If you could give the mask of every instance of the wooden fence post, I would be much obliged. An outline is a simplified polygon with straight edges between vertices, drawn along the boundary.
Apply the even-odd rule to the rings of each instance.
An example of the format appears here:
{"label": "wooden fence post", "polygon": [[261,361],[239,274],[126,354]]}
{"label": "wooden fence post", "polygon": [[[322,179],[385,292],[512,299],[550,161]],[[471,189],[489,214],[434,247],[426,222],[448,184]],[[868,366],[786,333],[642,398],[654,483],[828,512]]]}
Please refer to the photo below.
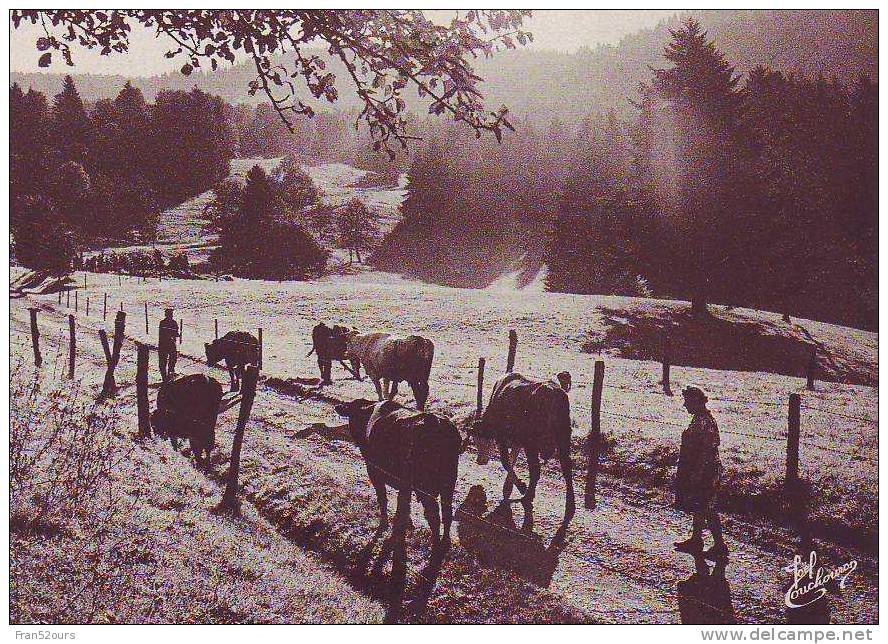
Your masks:
{"label": "wooden fence post", "polygon": [[785,487],[786,491],[792,491],[799,480],[799,453],[800,431],[800,395],[797,393],[792,393],[789,398],[788,424],[787,445]]}
{"label": "wooden fence post", "polygon": [[107,293],[104,293],[104,297],[103,316],[103,320],[107,320],[107,309],[108,297]]}
{"label": "wooden fence post", "polygon": [[85,314],[88,318],[89,315],[90,305],[90,299],[88,296],[86,299],[86,310]]}
{"label": "wooden fence post", "polygon": [[68,318],[69,328],[69,378],[73,379],[75,372],[76,339],[75,334],[75,317],[73,314],[69,314]]}
{"label": "wooden fence post", "polygon": [[78,294],[79,296],[79,291],[75,291],[75,312],[79,312],[79,299]]}
{"label": "wooden fence post", "polygon": [[518,338],[515,330],[509,330],[509,346],[507,358],[507,365],[506,372],[510,373],[514,370],[514,366],[517,346]]}
{"label": "wooden fence post", "polygon": [[66,292],[66,308],[70,308],[70,295],[71,289],[69,288]]}
{"label": "wooden fence post", "polygon": [[29,308],[30,318],[30,327],[35,366],[39,368],[42,364],[42,358],[39,347],[39,331],[37,323],[37,318],[38,308]]}
{"label": "wooden fence post", "polygon": [[222,502],[223,507],[234,508],[237,504],[238,480],[241,453],[245,429],[251,410],[255,396],[259,372],[258,366],[249,365],[244,373],[242,387],[242,397],[233,441],[228,479]]}
{"label": "wooden fence post", "polygon": [[180,319],[179,326],[179,344],[181,345],[183,340],[184,324],[184,319]]}
{"label": "wooden fence post", "polygon": [[668,396],[672,396],[670,380],[671,356],[671,342],[668,328],[664,328],[663,335],[663,344],[662,349],[663,353],[662,358],[662,385],[664,394]]}
{"label": "wooden fence post", "polygon": [[264,350],[263,341],[263,330],[260,326],[258,329],[258,341],[259,347],[258,362],[258,366],[260,370],[263,368],[263,348]]}
{"label": "wooden fence post", "polygon": [[61,306],[62,302],[62,293],[61,288],[58,292],[58,305]]}
{"label": "wooden fence post", "polygon": [[596,508],[596,485],[601,443],[600,419],[604,372],[604,361],[596,360],[594,368],[594,373],[591,412],[591,424],[589,434],[586,442],[587,462],[585,496],[584,503],[585,508],[591,510]]}
{"label": "wooden fence post", "polygon": [[150,438],[151,432],[149,408],[148,385],[149,355],[149,345],[137,342],[137,364],[136,381],[138,416],[138,434],[140,438]]}
{"label": "wooden fence post", "polygon": [[124,311],[124,304],[122,300],[120,303],[119,311],[122,312]]}
{"label": "wooden fence post", "polygon": [[149,334],[149,325],[148,310],[147,301],[146,303],[145,301],[144,306],[145,329],[146,334]]}
{"label": "wooden fence post", "polygon": [[120,273],[118,273],[118,278],[119,286],[122,286],[122,277]]}
{"label": "wooden fence post", "polygon": [[[483,410],[483,388],[485,367],[486,361],[484,357],[478,359],[477,383],[476,420],[480,420]],[[477,450],[477,463],[483,465],[489,461],[489,454],[491,447],[491,441],[485,438],[479,438],[476,440]]]}
{"label": "wooden fence post", "polygon": [[218,339],[219,335],[219,328],[218,321],[217,317],[214,321],[215,335],[215,339]]}
{"label": "wooden fence post", "polygon": [[106,359],[108,364],[103,385],[102,396],[112,395],[116,390],[116,384],[114,376],[114,371],[118,363],[125,330],[125,320],[126,316],[125,312],[121,311],[116,314],[115,323],[115,333],[113,341],[113,349],[109,347],[107,333],[103,328],[99,333]]}
{"label": "wooden fence post", "polygon": [[83,277],[84,289],[88,288],[87,287],[87,273],[84,271]]}
{"label": "wooden fence post", "polygon": [[817,346],[813,343],[811,346],[810,356],[806,371],[807,381],[807,389],[812,391],[815,390],[815,376],[817,364]]}

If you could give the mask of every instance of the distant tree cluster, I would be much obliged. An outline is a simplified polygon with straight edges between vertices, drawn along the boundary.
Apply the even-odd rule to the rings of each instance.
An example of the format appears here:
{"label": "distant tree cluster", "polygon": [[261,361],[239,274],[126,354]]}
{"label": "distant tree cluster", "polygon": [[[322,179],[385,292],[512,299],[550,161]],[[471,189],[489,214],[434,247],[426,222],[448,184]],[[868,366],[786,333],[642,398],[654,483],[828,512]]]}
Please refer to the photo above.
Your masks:
{"label": "distant tree cluster", "polygon": [[24,93],[16,83],[10,87],[10,218],[17,260],[25,265],[66,270],[76,246],[87,246],[103,240],[151,237],[157,211],[203,191],[227,175],[231,154],[221,101],[202,92],[160,92],[154,104],[147,104],[141,92],[127,83],[114,100],[101,100],[88,112],[70,76],[52,102],[34,89]]}
{"label": "distant tree cluster", "polygon": [[[411,149],[399,150],[393,159],[381,151],[374,150],[365,127],[354,128],[356,113],[347,111],[328,111],[316,113],[313,118],[296,120],[288,129],[271,105],[263,103],[254,107],[242,104],[227,107],[226,116],[236,156],[244,158],[271,158],[295,155],[304,163],[318,163],[339,162],[376,173],[385,182],[395,182],[400,174],[405,170]],[[421,137],[423,124],[414,115],[406,115],[410,131]]]}
{"label": "distant tree cluster", "polygon": [[340,247],[348,250],[350,265],[356,257],[357,263],[362,263],[361,252],[370,250],[378,240],[379,234],[379,227],[374,216],[360,199],[354,197],[343,207],[339,211],[336,216],[336,225],[338,234],[337,241]]}
{"label": "distant tree cluster", "polygon": [[[317,194],[313,185],[296,192],[300,200],[295,204],[291,201],[293,197],[292,182],[280,181],[269,175],[258,164],[248,172],[245,185],[231,179],[222,182],[215,190],[215,195],[207,210],[210,229],[218,235],[219,245],[210,258],[215,270],[229,272],[242,277],[262,279],[303,279],[320,274],[326,265],[327,253],[304,228],[301,210],[311,204],[305,200],[308,193]],[[291,168],[281,176],[292,178],[298,174]]]}
{"label": "distant tree cluster", "polygon": [[515,258],[525,256],[525,265],[546,262],[549,290],[583,293],[657,295],[690,299],[697,314],[706,315],[708,302],[744,305],[867,327],[876,325],[878,115],[877,86],[866,77],[841,80],[787,76],[759,66],[741,80],[696,21],[690,20],[674,32],[665,52],[667,64],[642,86],[634,119],[621,120],[611,114],[594,114],[571,126],[554,120],[547,129],[524,122],[498,146],[472,139],[448,126],[427,125],[430,133],[412,156],[403,218],[373,257],[382,268],[401,268],[428,280],[463,286],[483,286],[513,267]]}

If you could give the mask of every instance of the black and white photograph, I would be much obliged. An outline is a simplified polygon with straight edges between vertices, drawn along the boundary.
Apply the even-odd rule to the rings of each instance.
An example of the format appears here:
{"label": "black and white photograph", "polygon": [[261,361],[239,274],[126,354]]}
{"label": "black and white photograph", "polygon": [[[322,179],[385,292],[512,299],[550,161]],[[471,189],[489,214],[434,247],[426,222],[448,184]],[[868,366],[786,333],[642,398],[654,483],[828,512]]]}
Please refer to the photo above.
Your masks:
{"label": "black and white photograph", "polygon": [[[8,636],[100,642],[260,638],[291,643],[308,634],[296,625],[587,625],[590,641],[644,636],[672,641],[742,640],[871,641],[879,625],[878,251],[879,13],[875,8],[446,9],[426,8],[9,9]],[[259,630],[208,630],[209,625],[255,625]]]}

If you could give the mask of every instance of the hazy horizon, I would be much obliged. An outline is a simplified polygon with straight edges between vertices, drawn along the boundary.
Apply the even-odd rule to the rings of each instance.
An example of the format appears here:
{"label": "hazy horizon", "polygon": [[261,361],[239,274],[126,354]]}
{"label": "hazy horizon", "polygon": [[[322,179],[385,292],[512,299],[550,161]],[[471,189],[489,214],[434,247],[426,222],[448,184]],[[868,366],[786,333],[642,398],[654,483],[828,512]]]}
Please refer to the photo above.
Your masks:
{"label": "hazy horizon", "polygon": [[[163,54],[171,48],[171,41],[164,36],[158,37],[148,29],[134,27],[130,40],[130,50],[126,53],[106,56],[76,46],[72,47],[75,67],[67,66],[60,56],[54,56],[49,68],[38,68],[39,53],[35,45],[36,39],[44,34],[39,26],[24,23],[16,30],[10,22],[10,71],[25,73],[76,73],[102,75],[121,75],[135,77],[149,77],[179,70],[183,58],[166,59]],[[534,11],[532,17],[525,21],[525,26],[534,36],[534,42],[528,47],[536,50],[573,51],[581,48],[618,43],[625,36],[639,30],[651,28],[681,10],[550,10]],[[447,21],[452,11],[439,10],[425,12],[437,21]]]}

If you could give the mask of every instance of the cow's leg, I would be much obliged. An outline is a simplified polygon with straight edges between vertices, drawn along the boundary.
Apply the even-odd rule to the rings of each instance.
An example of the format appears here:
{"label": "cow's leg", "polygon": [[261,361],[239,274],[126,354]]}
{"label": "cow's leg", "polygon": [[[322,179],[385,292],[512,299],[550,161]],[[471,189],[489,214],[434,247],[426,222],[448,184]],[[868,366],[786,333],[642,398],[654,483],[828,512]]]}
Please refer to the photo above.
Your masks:
{"label": "cow's leg", "polygon": [[432,534],[432,547],[435,548],[439,545],[440,537],[440,523],[441,525],[439,505],[437,499],[433,496],[419,492],[417,495],[424,508],[424,514],[429,525],[430,530]]}
{"label": "cow's leg", "polygon": [[378,505],[380,513],[380,521],[378,530],[382,532],[388,529],[389,523],[387,509],[387,493],[385,484],[378,475],[371,474],[370,475],[371,481],[376,493]]}
{"label": "cow's leg", "polygon": [[396,397],[399,381],[394,379],[391,383],[391,388],[387,397],[388,400],[392,400]]}
{"label": "cow's leg", "polygon": [[395,514],[393,536],[392,580],[396,584],[402,584],[406,577],[406,543],[407,521],[410,516],[410,506],[412,494],[412,488],[408,482],[402,481],[398,488],[397,507]]}
{"label": "cow's leg", "polygon": [[374,377],[373,382],[378,396],[378,400],[380,401],[384,400],[382,387],[379,379]]}
{"label": "cow's leg", "polygon": [[574,515],[576,510],[574,489],[572,471],[572,463],[569,448],[569,440],[559,447],[559,459],[566,487],[566,503],[565,516],[561,526],[554,537],[553,542],[559,544],[563,542],[566,535],[567,528]]}
{"label": "cow's leg", "polygon": [[450,486],[449,488],[441,493],[441,510],[443,526],[443,547],[448,548],[451,542],[450,535],[453,513],[453,506],[454,486]]}
{"label": "cow's leg", "polygon": [[428,385],[422,381],[409,381],[409,384],[413,392],[417,407],[418,410],[423,410],[428,396]]}
{"label": "cow's leg", "polygon": [[227,370],[229,374],[230,382],[230,391],[236,391],[238,390],[235,378],[235,372],[234,367],[229,359],[225,357],[225,365]]}
{"label": "cow's leg", "polygon": [[533,524],[533,504],[536,489],[541,473],[541,468],[538,451],[532,449],[526,449],[529,473],[529,482],[528,489],[522,500],[525,512],[525,517],[523,529],[528,531],[532,530]]}
{"label": "cow's leg", "polygon": [[363,379],[360,374],[360,360],[350,360],[355,376],[357,380],[362,381]]}
{"label": "cow's leg", "polygon": [[[507,473],[503,488],[503,496],[504,500],[509,500],[511,493],[513,482],[522,495],[526,493],[527,489],[526,485],[522,482],[514,471],[513,460],[510,456],[509,449],[503,440],[497,440],[501,461]],[[517,460],[517,456],[521,448],[516,447],[513,452],[514,456],[514,460]]]}
{"label": "cow's leg", "polygon": [[383,394],[385,399],[389,399],[389,395],[391,384],[390,379],[386,378],[382,378],[382,388]]}
{"label": "cow's leg", "polygon": [[423,410],[428,399],[430,389],[427,379],[419,382],[421,389],[420,399],[417,400],[418,406],[419,409]]}
{"label": "cow's leg", "polygon": [[199,468],[203,466],[202,456],[203,446],[200,442],[192,438],[188,440],[195,463]]}

